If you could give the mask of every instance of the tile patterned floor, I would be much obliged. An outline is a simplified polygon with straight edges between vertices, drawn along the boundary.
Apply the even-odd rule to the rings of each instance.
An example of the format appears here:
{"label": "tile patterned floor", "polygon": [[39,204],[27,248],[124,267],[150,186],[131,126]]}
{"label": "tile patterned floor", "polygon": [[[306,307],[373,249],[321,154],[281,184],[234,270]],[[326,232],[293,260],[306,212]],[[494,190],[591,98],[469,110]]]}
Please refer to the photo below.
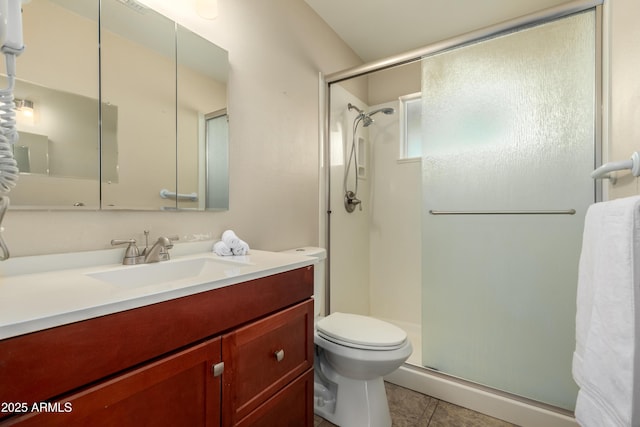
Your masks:
{"label": "tile patterned floor", "polygon": [[[390,383],[385,383],[393,427],[513,427],[515,425],[470,410]],[[330,427],[335,425],[315,415],[314,427]]]}

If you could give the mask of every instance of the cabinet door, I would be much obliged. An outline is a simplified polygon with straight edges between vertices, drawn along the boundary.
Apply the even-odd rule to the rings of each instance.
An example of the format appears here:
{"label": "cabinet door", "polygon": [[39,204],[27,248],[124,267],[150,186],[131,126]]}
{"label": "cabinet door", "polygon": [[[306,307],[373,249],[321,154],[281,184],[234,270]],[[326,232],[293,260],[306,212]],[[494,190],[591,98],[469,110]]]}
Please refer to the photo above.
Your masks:
{"label": "cabinet door", "polygon": [[[223,426],[232,426],[253,411],[295,379],[313,367],[313,299],[307,301],[250,324],[224,336],[222,345],[225,368],[223,376]],[[304,425],[305,420],[299,420],[299,426]],[[297,412],[290,408],[282,408],[287,411]]]}
{"label": "cabinet door", "polygon": [[33,412],[27,415],[9,419],[0,425],[41,426],[97,426],[101,427],[178,426],[197,426],[216,427],[220,425],[220,396],[221,388],[220,377],[214,377],[212,369],[213,365],[221,361],[221,338],[216,338],[153,362],[50,404],[41,410],[56,410],[56,412]]}

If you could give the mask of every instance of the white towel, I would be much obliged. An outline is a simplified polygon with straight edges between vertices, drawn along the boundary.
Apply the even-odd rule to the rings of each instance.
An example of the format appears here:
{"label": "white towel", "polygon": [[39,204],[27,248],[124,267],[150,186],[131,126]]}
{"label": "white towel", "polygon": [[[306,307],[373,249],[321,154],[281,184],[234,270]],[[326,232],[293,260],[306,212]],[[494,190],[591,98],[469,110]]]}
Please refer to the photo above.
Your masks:
{"label": "white towel", "polygon": [[241,241],[235,233],[235,232],[231,230],[227,230],[222,233],[221,240],[232,250],[239,247]]}
{"label": "white towel", "polygon": [[576,348],[574,353],[572,371],[574,379],[580,388],[577,399],[575,413],[578,423],[583,427],[640,427],[640,197],[631,197],[592,205],[587,211],[579,269],[576,326]]}
{"label": "white towel", "polygon": [[249,253],[249,246],[245,241],[241,240],[238,246],[232,249],[233,255],[239,256],[246,255]]}
{"label": "white towel", "polygon": [[217,255],[222,256],[229,256],[233,255],[233,253],[231,249],[222,241],[217,241],[213,246],[213,250]]}

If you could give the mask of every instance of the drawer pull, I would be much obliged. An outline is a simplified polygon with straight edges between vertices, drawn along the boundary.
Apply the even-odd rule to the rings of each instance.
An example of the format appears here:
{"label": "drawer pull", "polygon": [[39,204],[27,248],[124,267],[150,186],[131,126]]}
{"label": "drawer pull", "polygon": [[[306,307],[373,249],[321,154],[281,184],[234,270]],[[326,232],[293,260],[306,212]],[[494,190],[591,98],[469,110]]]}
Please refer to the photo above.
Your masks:
{"label": "drawer pull", "polygon": [[284,359],[285,356],[284,351],[285,350],[281,349],[277,351],[274,354],[277,361],[280,362]]}

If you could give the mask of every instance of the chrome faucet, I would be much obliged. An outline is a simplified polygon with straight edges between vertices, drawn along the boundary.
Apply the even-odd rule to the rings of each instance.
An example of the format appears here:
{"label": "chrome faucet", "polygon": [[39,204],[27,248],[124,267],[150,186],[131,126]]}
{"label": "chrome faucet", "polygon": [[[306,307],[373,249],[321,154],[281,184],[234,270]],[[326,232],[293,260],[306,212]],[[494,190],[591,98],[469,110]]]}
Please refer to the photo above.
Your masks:
{"label": "chrome faucet", "polygon": [[168,250],[172,248],[173,244],[171,239],[167,237],[161,236],[157,240],[152,247],[147,252],[146,248],[143,254],[144,258],[144,263],[152,263],[171,259]]}
{"label": "chrome faucet", "polygon": [[[150,249],[147,243],[144,249],[141,252],[136,245],[136,239],[117,240],[115,239],[111,241],[112,245],[128,244],[129,245],[126,250],[123,259],[123,265],[133,265],[145,263],[152,263],[169,260],[170,256],[168,250],[173,247],[173,241],[180,240],[178,236],[165,237],[161,235]],[[145,238],[148,238],[149,231],[145,231]]]}

